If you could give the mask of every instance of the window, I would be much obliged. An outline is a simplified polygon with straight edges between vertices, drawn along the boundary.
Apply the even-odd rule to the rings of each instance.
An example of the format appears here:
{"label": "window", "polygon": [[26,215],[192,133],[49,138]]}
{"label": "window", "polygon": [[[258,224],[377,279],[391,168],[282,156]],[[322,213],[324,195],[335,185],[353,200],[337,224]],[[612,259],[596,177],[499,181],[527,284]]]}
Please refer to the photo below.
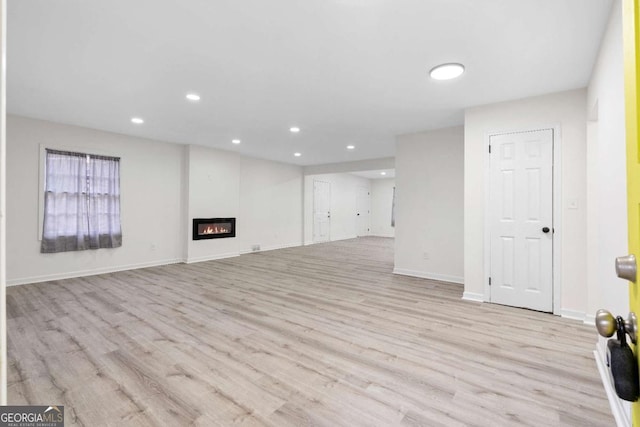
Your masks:
{"label": "window", "polygon": [[45,161],[44,218],[41,253],[49,253],[104,248],[113,248],[122,246],[122,238],[120,216],[120,205],[119,158],[46,149]]}
{"label": "window", "polygon": [[394,185],[393,189],[392,196],[391,219],[391,227],[395,227],[395,214],[396,194],[396,188]]}

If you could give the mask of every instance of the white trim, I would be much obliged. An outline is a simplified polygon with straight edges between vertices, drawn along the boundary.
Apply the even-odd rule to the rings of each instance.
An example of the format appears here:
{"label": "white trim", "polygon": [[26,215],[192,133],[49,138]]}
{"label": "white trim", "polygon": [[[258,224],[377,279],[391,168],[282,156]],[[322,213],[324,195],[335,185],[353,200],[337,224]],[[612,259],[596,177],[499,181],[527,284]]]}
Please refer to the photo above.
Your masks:
{"label": "white trim", "polygon": [[598,345],[593,352],[598,370],[609,402],[612,413],[618,427],[631,427],[631,405],[619,398],[616,394],[606,365],[604,361],[605,359],[600,353]]}
{"label": "white trim", "polygon": [[579,311],[567,309],[562,309],[560,312],[561,317],[569,319],[577,320],[582,321],[584,322],[586,314],[582,311]]}
{"label": "white trim", "polygon": [[203,262],[222,259],[236,257],[240,255],[240,252],[230,252],[226,253],[211,255],[202,256],[198,257],[190,258],[185,261],[186,264],[190,264],[194,263]]}
{"label": "white trim", "polygon": [[6,129],[7,116],[6,93],[7,35],[7,0],[0,0],[0,7],[0,405],[7,405],[7,339],[6,292],[6,276],[7,270],[6,255],[7,251],[6,224],[7,152]]}
{"label": "white trim", "polygon": [[[331,193],[332,187],[331,182],[323,181],[319,179],[313,179],[312,182],[312,243],[323,243],[333,241],[331,237],[331,220],[332,204]],[[316,187],[315,182],[321,182],[329,186],[329,233],[328,237],[326,241],[315,241],[316,233],[315,235],[316,230],[315,215],[316,210],[315,208],[317,200],[316,199],[316,194],[315,189]],[[335,240],[340,240],[339,238]]]}
{"label": "white trim", "polygon": [[[27,277],[9,280],[7,282],[7,286],[14,286],[58,280],[97,275],[122,271],[153,267],[172,264],[182,263],[189,264],[213,260],[229,258],[238,256],[242,253],[236,252],[209,256],[203,256],[186,260],[179,258],[162,260],[142,263],[114,266],[88,270],[80,270],[69,272]],[[300,243],[292,243],[283,245],[274,245],[260,251],[265,251],[274,250],[301,246]],[[241,252],[244,253],[251,253],[252,251]]]}
{"label": "white trim", "polygon": [[325,243],[344,240],[356,239],[358,236],[355,234],[351,235],[341,236],[333,238],[326,242],[317,242],[320,243]]}
{"label": "white trim", "polygon": [[435,273],[413,270],[397,268],[394,268],[393,273],[394,274],[414,277],[441,281],[462,284],[464,283],[464,278],[457,276],[446,275]]}
{"label": "white trim", "polygon": [[260,250],[255,251],[250,249],[248,250],[241,250],[240,253],[242,255],[246,254],[262,252],[281,249],[289,248],[294,247],[298,247],[302,246],[301,243],[297,242],[299,243],[292,243],[279,245],[275,245],[263,247],[262,246]]}
{"label": "white trim", "polygon": [[560,124],[553,127],[554,144],[553,161],[553,229],[554,234],[553,245],[553,313],[557,314],[561,307],[562,301],[561,297],[562,281],[562,272],[561,268],[562,258],[561,248],[562,242],[562,233],[563,229],[562,224],[563,216],[562,201],[562,134]]}
{"label": "white trim", "polygon": [[[335,238],[330,239],[332,240],[316,242],[312,241],[308,241],[308,240],[304,242],[303,246],[307,246],[311,245],[327,243],[344,240],[356,239],[359,236],[353,235],[341,237]],[[363,236],[361,237],[365,237],[367,236]]]}
{"label": "white trim", "polygon": [[591,314],[585,314],[583,322],[586,325],[595,326],[595,315]]}
{"label": "white trim", "polygon": [[391,238],[395,238],[395,234],[390,234],[378,233],[374,233],[369,235],[371,237],[378,237]]}
{"label": "white trim", "polygon": [[562,172],[561,168],[562,164],[561,152],[562,140],[561,125],[546,125],[520,129],[513,129],[485,132],[485,176],[484,231],[484,280],[483,295],[484,301],[491,302],[491,289],[489,285],[489,280],[491,268],[490,251],[490,174],[491,170],[490,155],[488,151],[491,137],[505,134],[552,130],[553,134],[553,228],[554,232],[553,247],[553,314],[562,315],[561,302],[561,264],[562,260],[561,253],[562,231]]}
{"label": "white trim", "polygon": [[469,292],[465,291],[466,292],[463,292],[462,300],[478,302],[484,302],[484,298],[483,300],[484,295],[480,293]]}
{"label": "white trim", "polygon": [[[371,235],[371,230],[372,226],[371,221],[372,217],[371,212],[372,209],[371,204],[371,186],[367,187],[364,187],[360,185],[356,185],[356,191],[355,200],[356,212],[358,209],[359,192],[364,189],[367,193],[367,204],[366,208],[367,212],[367,222],[366,226],[367,230],[365,234],[359,235],[359,229],[358,218],[356,218],[356,233],[355,233],[357,237],[366,237]],[[361,215],[357,211],[356,214]]]}
{"label": "white trim", "polygon": [[29,277],[14,279],[7,281],[7,286],[13,286],[57,280],[67,279],[72,278],[90,276],[128,270],[152,267],[171,264],[182,263],[183,259],[169,259],[143,263],[115,266],[88,270],[78,270],[76,271]]}
{"label": "white trim", "polygon": [[185,145],[182,150],[182,168],[181,175],[182,179],[181,188],[181,199],[183,208],[180,209],[181,239],[182,246],[181,255],[184,260],[188,259],[190,248],[190,244],[192,241],[192,220],[190,220],[190,205],[189,201],[190,197],[190,149],[191,145]]}
{"label": "white trim", "polygon": [[483,237],[484,243],[483,256],[484,260],[483,281],[483,300],[487,302],[491,302],[491,289],[489,283],[489,279],[491,275],[491,243],[490,238],[491,216],[491,202],[490,198],[491,194],[491,154],[489,150],[492,135],[497,135],[498,133],[485,132],[484,141],[484,180],[485,184],[484,189],[484,211],[483,209],[484,220]]}

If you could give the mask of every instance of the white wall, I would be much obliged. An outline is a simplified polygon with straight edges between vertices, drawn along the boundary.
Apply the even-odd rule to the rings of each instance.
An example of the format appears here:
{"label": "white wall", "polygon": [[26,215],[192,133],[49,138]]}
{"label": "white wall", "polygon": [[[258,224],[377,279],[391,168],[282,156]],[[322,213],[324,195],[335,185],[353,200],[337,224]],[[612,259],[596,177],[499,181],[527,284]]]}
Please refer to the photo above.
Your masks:
{"label": "white wall", "polygon": [[[71,277],[183,261],[191,262],[237,255],[250,250],[252,245],[259,244],[262,250],[302,244],[302,207],[303,176],[301,167],[245,157],[232,152],[210,148],[173,144],[20,117],[9,117],[7,144],[8,148],[7,229],[8,252],[7,261],[8,283],[17,284]],[[40,179],[39,172],[40,143],[50,147],[121,157],[121,205],[123,244],[121,248],[51,254],[41,254],[39,250],[38,220]],[[237,221],[237,238],[191,241],[191,226],[193,217],[235,217]]]}
{"label": "white wall", "polygon": [[327,182],[331,185],[331,218],[330,241],[357,238],[356,215],[356,190],[359,186],[370,190],[370,180],[346,173],[338,173],[336,174],[306,175],[304,182],[304,240],[305,244],[309,244],[313,243],[313,181],[316,180]]}
{"label": "white wall", "polygon": [[[182,166],[182,147],[174,144],[163,143],[127,136],[13,116],[9,116],[7,126],[7,240],[8,244],[7,273],[9,284],[24,283],[174,262],[183,259],[182,242],[185,237],[182,222],[181,186]],[[41,184],[39,174],[40,143],[50,148],[60,148],[121,157],[121,212],[123,244],[120,248],[49,254],[40,254],[39,227],[39,189]]]}
{"label": "white wall", "polygon": [[[614,271],[614,258],[628,253],[627,234],[626,158],[623,57],[622,24],[622,9],[620,0],[616,0],[613,4],[607,28],[604,35],[588,88],[586,110],[588,116],[587,133],[587,302],[585,322],[593,324],[596,310],[603,308],[626,318],[629,308],[629,290],[627,282],[617,278]],[[615,398],[610,401],[614,415],[630,424],[630,403]],[[597,349],[601,366],[606,366],[606,338],[598,336]],[[612,390],[611,378],[606,374],[601,376],[605,387]]]}
{"label": "white wall", "polygon": [[390,237],[394,237],[395,233],[395,228],[391,226],[392,203],[393,197],[393,189],[395,186],[395,179],[372,179],[371,184],[371,235],[375,236]]}
{"label": "white wall", "polygon": [[7,357],[6,292],[6,262],[7,258],[6,253],[7,248],[6,229],[6,195],[7,191],[6,172],[7,161],[6,156],[6,63],[6,14],[7,2],[3,0],[0,4],[0,405],[7,405]]}
{"label": "white wall", "polygon": [[[195,262],[239,255],[239,236],[245,231],[241,231],[241,219],[238,218],[240,210],[240,156],[232,152],[192,145],[189,146],[188,181],[189,194],[188,219],[189,231],[187,236],[188,242],[187,262]],[[226,218],[236,216],[236,238],[192,240],[192,219],[197,218]]]}
{"label": "white wall", "polygon": [[589,292],[587,310],[588,319],[593,319],[596,311],[601,307],[626,317],[628,310],[628,286],[626,282],[616,277],[613,266],[615,257],[628,254],[627,239],[626,162],[622,30],[621,4],[617,0],[613,5],[607,29],[604,36],[588,89],[587,104],[590,130],[587,149],[588,163],[587,167],[589,240],[587,264],[590,268],[587,280]]}
{"label": "white wall", "polygon": [[[464,227],[465,231],[464,258],[465,296],[471,298],[482,298],[486,276],[484,247],[485,211],[485,174],[487,162],[486,139],[489,133],[530,129],[553,126],[560,126],[560,135],[556,135],[556,142],[561,148],[561,198],[563,202],[561,219],[554,218],[556,231],[561,233],[561,281],[560,308],[553,308],[556,312],[573,317],[583,317],[587,307],[586,268],[586,112],[586,88],[565,92],[468,109],[465,113],[464,174]],[[569,209],[568,203],[572,201],[577,202],[577,209]]]}
{"label": "white wall", "polygon": [[376,170],[391,169],[395,169],[395,158],[391,157],[387,158],[371,159],[349,162],[316,165],[304,166],[304,174],[307,175],[334,174],[339,173],[345,173]]}
{"label": "white wall", "polygon": [[238,232],[240,253],[251,251],[253,245],[260,245],[261,250],[265,250],[302,245],[303,223],[302,219],[303,199],[303,185],[302,168],[297,166],[250,158],[242,156],[240,166],[240,212],[239,219],[243,227]]}
{"label": "white wall", "polygon": [[464,130],[462,126],[396,137],[396,180],[395,273],[462,283],[463,279],[463,160]]}

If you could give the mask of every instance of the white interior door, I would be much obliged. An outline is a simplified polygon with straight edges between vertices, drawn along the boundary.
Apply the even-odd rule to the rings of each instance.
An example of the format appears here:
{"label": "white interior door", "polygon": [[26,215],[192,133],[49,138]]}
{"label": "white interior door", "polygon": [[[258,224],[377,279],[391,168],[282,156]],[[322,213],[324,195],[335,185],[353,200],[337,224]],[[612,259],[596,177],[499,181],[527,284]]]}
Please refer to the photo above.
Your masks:
{"label": "white interior door", "polygon": [[370,227],[370,190],[364,187],[357,187],[356,192],[356,229],[358,237],[369,235]]}
{"label": "white interior door", "polygon": [[553,311],[553,273],[552,269],[553,249],[553,129],[491,136],[490,141],[490,285],[491,302],[549,312]]}
{"label": "white interior door", "polygon": [[330,183],[321,181],[314,180],[313,185],[314,194],[313,205],[313,213],[314,217],[313,228],[313,242],[325,242],[330,240],[331,216],[331,192]]}

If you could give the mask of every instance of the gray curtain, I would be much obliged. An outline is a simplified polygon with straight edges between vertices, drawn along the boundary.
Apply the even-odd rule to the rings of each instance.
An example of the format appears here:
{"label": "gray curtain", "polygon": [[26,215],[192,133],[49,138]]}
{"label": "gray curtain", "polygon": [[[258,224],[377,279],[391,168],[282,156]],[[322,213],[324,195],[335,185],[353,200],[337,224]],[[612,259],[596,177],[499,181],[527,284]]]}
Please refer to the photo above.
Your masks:
{"label": "gray curtain", "polygon": [[391,226],[394,227],[395,227],[395,213],[396,193],[396,188],[395,186],[393,187],[392,200],[391,220]]}
{"label": "gray curtain", "polygon": [[44,223],[41,249],[41,253],[49,253],[104,248],[114,248],[122,245],[122,237],[120,219],[120,199],[119,158],[91,155],[47,149],[45,164],[45,182]]}

